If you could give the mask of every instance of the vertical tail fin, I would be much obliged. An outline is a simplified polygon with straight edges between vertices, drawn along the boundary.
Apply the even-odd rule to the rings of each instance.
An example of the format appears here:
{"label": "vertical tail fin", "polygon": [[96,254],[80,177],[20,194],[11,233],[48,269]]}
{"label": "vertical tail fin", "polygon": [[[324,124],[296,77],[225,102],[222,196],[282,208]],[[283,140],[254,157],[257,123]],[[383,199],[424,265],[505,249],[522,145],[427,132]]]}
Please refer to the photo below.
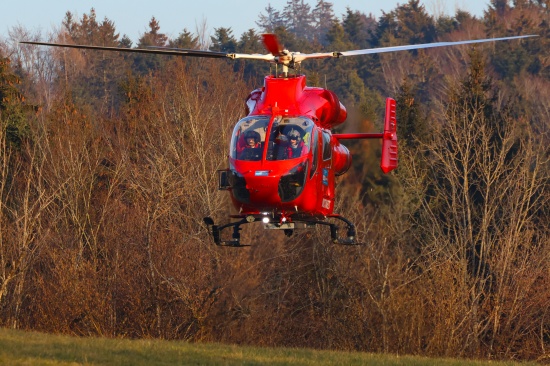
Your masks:
{"label": "vertical tail fin", "polygon": [[386,110],[384,127],[381,162],[381,169],[386,173],[387,173],[398,167],[398,151],[397,132],[396,109],[396,104],[395,100],[391,98],[386,98]]}

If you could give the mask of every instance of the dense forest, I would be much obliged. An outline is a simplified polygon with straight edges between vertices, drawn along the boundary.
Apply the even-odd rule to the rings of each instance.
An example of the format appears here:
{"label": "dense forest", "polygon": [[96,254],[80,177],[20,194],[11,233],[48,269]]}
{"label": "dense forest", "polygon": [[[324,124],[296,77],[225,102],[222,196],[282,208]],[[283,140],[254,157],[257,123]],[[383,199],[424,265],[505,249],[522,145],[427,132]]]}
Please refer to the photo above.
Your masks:
{"label": "dense forest", "polygon": [[[180,339],[189,341],[318,348],[406,354],[549,361],[550,355],[550,0],[491,0],[481,19],[461,10],[452,15],[432,15],[416,0],[411,0],[376,18],[353,9],[337,17],[328,1],[289,0],[283,10],[269,6],[258,16],[257,27],[235,37],[231,28],[184,30],[174,39],[167,37],[154,16],[135,46],[109,19],[98,20],[93,9],[79,18],[70,13],[52,34],[30,31],[19,25],[0,41],[0,326],[86,336]],[[254,245],[241,249],[215,247],[201,219],[207,215],[223,223],[231,212],[228,194],[217,190],[217,169],[224,169],[232,126],[245,114],[244,100],[250,91],[260,86],[271,69],[267,63],[99,52],[18,45],[19,40],[35,40],[123,47],[163,46],[266,54],[260,34],[273,31],[288,49],[304,52],[347,50],[408,44],[533,34],[540,37],[474,46],[463,46],[306,62],[302,67],[310,85],[333,89],[350,113],[342,131],[367,132],[380,129],[385,96],[397,99],[401,166],[387,176],[379,169],[380,147],[377,142],[359,141],[347,144],[354,155],[352,169],[338,181],[337,211],[356,223],[362,246],[346,247],[332,244],[324,227],[290,237],[252,225],[244,228],[242,242]]]}

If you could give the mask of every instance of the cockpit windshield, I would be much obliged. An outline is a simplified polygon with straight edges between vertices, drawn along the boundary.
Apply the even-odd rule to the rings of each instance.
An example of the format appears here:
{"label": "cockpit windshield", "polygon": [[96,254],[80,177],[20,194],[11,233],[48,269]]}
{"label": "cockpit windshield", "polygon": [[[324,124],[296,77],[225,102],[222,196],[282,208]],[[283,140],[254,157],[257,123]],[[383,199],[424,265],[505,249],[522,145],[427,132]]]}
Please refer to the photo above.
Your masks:
{"label": "cockpit windshield", "polygon": [[266,160],[282,160],[298,158],[302,156],[307,155],[311,147],[311,135],[314,123],[308,118],[302,117],[274,116],[271,127],[269,126],[270,116],[253,116],[245,117],[237,123],[233,132],[231,144],[231,157],[235,159],[252,161],[261,160],[266,147]]}
{"label": "cockpit windshield", "polygon": [[269,142],[266,156],[267,160],[282,160],[298,158],[307,154],[311,147],[311,133],[314,124],[311,120],[303,117],[283,117],[279,116],[274,119],[269,136]]}
{"label": "cockpit windshield", "polygon": [[261,160],[264,146],[265,144],[266,132],[269,124],[270,116],[249,116],[240,120],[235,127],[233,132],[231,144],[231,157],[240,160]]}

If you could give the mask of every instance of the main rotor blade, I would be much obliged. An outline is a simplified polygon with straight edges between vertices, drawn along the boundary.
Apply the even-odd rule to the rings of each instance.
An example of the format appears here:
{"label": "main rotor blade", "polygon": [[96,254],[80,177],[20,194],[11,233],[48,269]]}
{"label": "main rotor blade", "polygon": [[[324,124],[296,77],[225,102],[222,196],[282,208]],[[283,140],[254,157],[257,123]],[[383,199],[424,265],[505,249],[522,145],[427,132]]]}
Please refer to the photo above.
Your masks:
{"label": "main rotor blade", "polygon": [[22,44],[39,45],[59,47],[64,47],[80,49],[86,49],[112,51],[135,53],[157,54],[164,55],[184,56],[195,57],[218,58],[243,59],[261,60],[264,61],[272,62],[276,59],[273,55],[267,54],[263,55],[259,54],[248,54],[230,53],[210,51],[173,48],[169,48],[153,47],[145,49],[143,48],[132,48],[112,47],[100,46],[80,45],[53,43],[41,42],[21,41]]}
{"label": "main rotor blade", "polygon": [[279,43],[277,36],[274,34],[269,33],[265,34],[262,34],[262,37],[264,45],[269,52],[274,56],[279,56],[283,55],[283,50],[284,50],[283,46]]}
{"label": "main rotor blade", "polygon": [[470,44],[490,42],[507,40],[520,39],[532,37],[538,37],[538,35],[526,35],[522,36],[516,36],[473,40],[458,41],[452,42],[440,42],[423,44],[395,46],[366,49],[346,51],[327,52],[323,53],[301,54],[296,54],[294,58],[294,62],[300,62],[307,59],[320,58],[326,58],[346,56],[356,56],[360,55],[373,54],[411,50],[431,48],[447,46],[452,46]]}
{"label": "main rotor blade", "polygon": [[473,40],[471,40],[448,42],[440,42],[423,44],[411,45],[395,46],[367,49],[338,52],[334,52],[338,56],[352,56],[369,54],[373,54],[398,51],[409,50],[432,48],[437,47],[450,46],[479,43],[499,41],[508,40],[519,39],[531,37],[536,37],[539,35],[526,35],[522,36],[516,36]]}
{"label": "main rotor blade", "polygon": [[150,49],[136,48],[109,47],[103,46],[78,45],[70,44],[50,43],[44,42],[39,42],[21,41],[20,43],[26,44],[73,48],[80,49],[86,49],[101,50],[134,53],[142,53],[155,54],[170,55],[183,56],[217,58],[234,58],[229,53],[222,52],[182,49],[172,49],[152,48]]}

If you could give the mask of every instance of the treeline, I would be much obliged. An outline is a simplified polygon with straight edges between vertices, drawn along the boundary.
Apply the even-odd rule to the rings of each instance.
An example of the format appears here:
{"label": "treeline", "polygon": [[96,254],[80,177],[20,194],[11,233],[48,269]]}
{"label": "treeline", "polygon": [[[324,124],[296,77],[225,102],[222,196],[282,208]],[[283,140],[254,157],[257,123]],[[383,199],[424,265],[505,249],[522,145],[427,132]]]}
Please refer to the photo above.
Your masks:
{"label": "treeline", "polygon": [[225,168],[230,133],[235,122],[244,115],[244,97],[260,84],[270,65],[259,63],[165,57],[19,46],[17,40],[41,40],[125,47],[135,46],[107,19],[98,21],[93,10],[78,19],[68,12],[60,30],[47,37],[17,26],[0,45],[0,326],[79,335],[134,338],[147,337],[275,346],[287,346],[498,359],[548,360],[550,343],[550,288],[549,131],[550,125],[549,20],[548,1],[493,1],[481,19],[459,10],[455,15],[434,17],[414,0],[376,18],[350,9],[340,18],[334,16],[330,2],[318,1],[315,6],[291,0],[282,11],[269,7],[258,18],[258,27],[235,39],[230,28],[216,28],[210,38],[206,30],[184,31],[173,40],[164,34],[154,17],[137,45],[266,53],[260,42],[261,31],[275,32],[288,49],[304,52],[343,50],[404,44],[538,33],[537,38],[472,47],[459,47],[310,62],[303,66],[311,85],[325,86],[337,92],[350,111],[347,129],[364,132],[378,129],[385,95],[397,98],[400,141],[400,168],[386,177],[379,169],[379,145],[371,142],[349,143],[354,155],[353,169],[339,181],[337,211],[356,223],[362,247],[334,246],[323,227],[287,238],[276,232],[244,227],[242,241],[254,245],[241,251],[214,246],[201,219],[207,215],[222,223],[231,212],[227,194],[218,191],[216,170]]}

